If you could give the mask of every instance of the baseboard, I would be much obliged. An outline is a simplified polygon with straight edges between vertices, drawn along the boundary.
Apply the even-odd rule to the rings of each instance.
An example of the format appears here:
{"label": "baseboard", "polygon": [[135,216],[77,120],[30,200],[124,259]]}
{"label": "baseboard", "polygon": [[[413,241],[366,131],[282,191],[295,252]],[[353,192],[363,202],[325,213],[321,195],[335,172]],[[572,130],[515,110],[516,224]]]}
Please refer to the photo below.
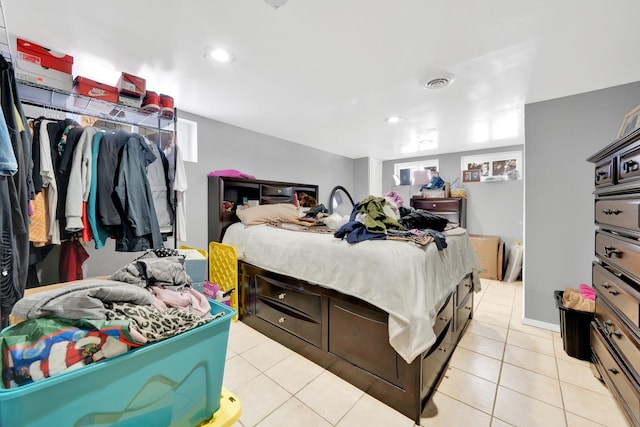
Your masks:
{"label": "baseboard", "polygon": [[560,325],[557,325],[552,323],[544,322],[524,317],[522,319],[522,323],[526,325],[532,326],[549,330],[556,332],[560,332]]}

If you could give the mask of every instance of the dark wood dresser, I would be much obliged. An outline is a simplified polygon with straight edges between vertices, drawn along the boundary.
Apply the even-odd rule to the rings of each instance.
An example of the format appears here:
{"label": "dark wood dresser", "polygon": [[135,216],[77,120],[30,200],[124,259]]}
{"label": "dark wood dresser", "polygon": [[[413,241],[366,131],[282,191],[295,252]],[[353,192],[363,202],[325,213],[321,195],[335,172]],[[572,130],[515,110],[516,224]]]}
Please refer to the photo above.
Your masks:
{"label": "dark wood dresser", "polygon": [[592,282],[597,292],[596,303],[596,318],[591,327],[592,360],[599,373],[621,406],[631,425],[640,425],[640,186],[640,129],[610,144],[587,160],[595,164],[595,221],[597,228],[595,232],[595,254],[597,259],[592,265]]}
{"label": "dark wood dresser", "polygon": [[411,207],[417,209],[421,209],[429,211],[437,215],[442,216],[448,219],[450,223],[455,223],[460,225],[461,227],[466,228],[466,198],[425,198],[418,196],[412,196],[410,203]]}
{"label": "dark wood dresser", "polygon": [[[208,241],[221,242],[224,232],[228,226],[239,220],[236,214],[237,209],[245,203],[258,204],[293,203],[295,193],[299,196],[304,193],[318,200],[318,185],[312,185],[275,181],[246,179],[229,177],[209,176],[208,181]],[[224,202],[230,202],[231,206],[226,209]]]}

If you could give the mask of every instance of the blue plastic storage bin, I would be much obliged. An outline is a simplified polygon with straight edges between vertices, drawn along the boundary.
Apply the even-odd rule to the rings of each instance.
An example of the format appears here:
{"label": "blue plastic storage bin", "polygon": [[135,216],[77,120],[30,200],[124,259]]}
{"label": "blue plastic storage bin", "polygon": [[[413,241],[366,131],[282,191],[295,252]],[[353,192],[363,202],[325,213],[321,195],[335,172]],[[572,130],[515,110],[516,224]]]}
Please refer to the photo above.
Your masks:
{"label": "blue plastic storage bin", "polygon": [[219,408],[231,317],[235,317],[235,311],[229,306],[210,300],[212,314],[223,312],[223,316],[211,322],[168,339],[133,350],[108,360],[89,365],[77,370],[13,389],[0,389],[0,426],[58,427],[69,426],[79,427],[86,426],[152,427],[159,426],[195,426],[211,417]]}

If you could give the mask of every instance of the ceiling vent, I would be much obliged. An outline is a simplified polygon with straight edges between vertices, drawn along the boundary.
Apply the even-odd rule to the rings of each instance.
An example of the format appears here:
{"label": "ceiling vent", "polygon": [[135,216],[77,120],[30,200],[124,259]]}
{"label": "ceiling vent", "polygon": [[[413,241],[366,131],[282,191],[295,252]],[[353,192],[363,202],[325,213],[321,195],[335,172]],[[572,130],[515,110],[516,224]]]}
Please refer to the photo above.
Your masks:
{"label": "ceiling vent", "polygon": [[424,85],[425,88],[430,89],[438,89],[443,88],[449,85],[454,81],[453,77],[452,77],[446,76],[448,77],[438,77],[427,81]]}

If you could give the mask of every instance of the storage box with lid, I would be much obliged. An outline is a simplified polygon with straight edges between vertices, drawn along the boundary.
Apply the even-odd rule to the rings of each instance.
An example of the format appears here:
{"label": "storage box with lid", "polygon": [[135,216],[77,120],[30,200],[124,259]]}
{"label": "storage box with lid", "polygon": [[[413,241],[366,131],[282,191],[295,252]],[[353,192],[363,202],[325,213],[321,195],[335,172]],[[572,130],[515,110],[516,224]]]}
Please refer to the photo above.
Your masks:
{"label": "storage box with lid", "polygon": [[[75,107],[82,108],[87,108],[91,107],[92,110],[100,111],[107,114],[111,112],[114,107],[111,103],[118,103],[118,93],[116,87],[104,84],[78,75],[74,80],[73,93],[83,96],[81,97],[74,97],[73,101]],[[84,97],[95,98],[101,102],[92,102],[92,100]]]}
{"label": "storage box with lid", "polygon": [[196,426],[210,419],[219,410],[230,323],[236,311],[225,305],[210,300],[212,314],[223,313],[223,315],[206,324],[162,341],[147,345],[107,360],[88,365],[79,369],[13,389],[0,389],[0,426],[16,426],[45,427],[66,425],[73,426]]}
{"label": "storage box with lid", "polygon": [[71,92],[73,87],[73,79],[72,75],[73,57],[68,55],[20,38],[16,38],[16,50],[15,75],[17,79],[69,92]]}
{"label": "storage box with lid", "polygon": [[208,259],[203,253],[196,249],[188,249],[182,248],[177,251],[185,257],[184,262],[184,266],[185,270],[194,283],[200,283],[207,279],[207,265]]}
{"label": "storage box with lid", "polygon": [[146,92],[146,81],[144,78],[136,76],[130,73],[122,72],[122,73],[116,85],[119,92],[129,96],[138,98],[143,97]]}

